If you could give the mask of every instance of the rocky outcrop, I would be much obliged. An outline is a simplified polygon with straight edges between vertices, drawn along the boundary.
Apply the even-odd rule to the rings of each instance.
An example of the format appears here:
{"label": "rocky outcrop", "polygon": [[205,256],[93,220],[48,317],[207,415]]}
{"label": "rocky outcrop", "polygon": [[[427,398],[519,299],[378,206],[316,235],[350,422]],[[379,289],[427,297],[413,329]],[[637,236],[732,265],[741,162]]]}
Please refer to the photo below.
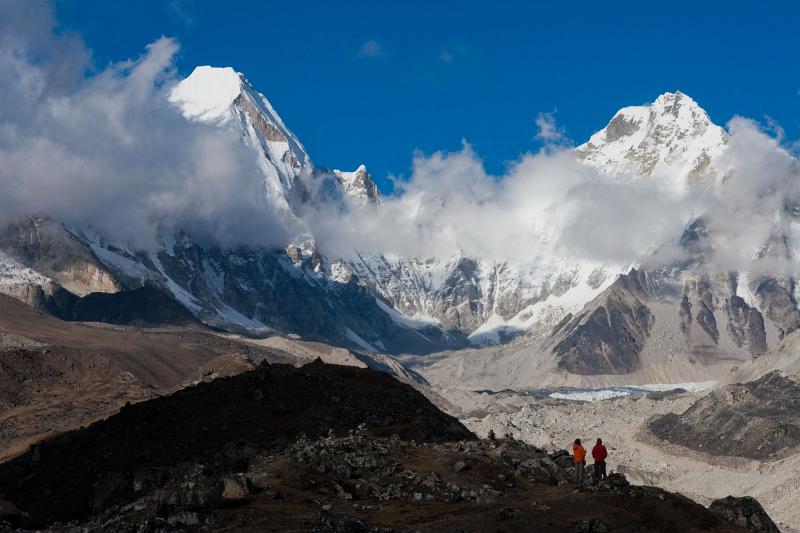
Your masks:
{"label": "rocky outcrop", "polygon": [[755,292],[760,299],[760,304],[766,315],[779,329],[780,338],[800,327],[800,310],[793,295],[794,289],[794,281],[766,277],[761,279],[757,284]]}
{"label": "rocky outcrop", "polygon": [[759,502],[754,498],[746,496],[742,497],[727,496],[727,497],[715,500],[709,505],[709,510],[723,517],[727,520],[737,525],[741,526],[754,533],[780,533],[780,530],[768,515]]}
{"label": "rocky outcrop", "polygon": [[57,282],[61,286],[73,293],[80,296],[95,292],[114,293],[124,288],[109,268],[104,265],[92,252],[90,248],[81,242],[60,223],[43,217],[28,217],[6,227],[0,233],[0,249],[12,258]]}
{"label": "rocky outcrop", "polygon": [[333,170],[333,174],[346,194],[355,201],[363,204],[380,205],[381,201],[380,194],[370,174],[364,165],[360,165],[355,172],[346,172],[338,170]]}
{"label": "rocky outcrop", "polygon": [[698,280],[689,278],[684,286],[684,294],[680,311],[682,318],[687,318],[689,322],[681,322],[691,344],[702,345],[718,345],[720,335],[714,314],[716,303],[708,280],[704,278]]}
{"label": "rocky outcrop", "polygon": [[734,294],[727,301],[726,311],[729,319],[727,327],[731,337],[738,347],[746,346],[754,357],[764,353],[768,350],[763,316],[758,310],[750,306],[740,297]]}
{"label": "rocky outcrop", "polygon": [[58,285],[49,281],[42,284],[28,282],[11,284],[4,285],[0,291],[4,294],[35,308],[51,309],[50,303],[53,293],[58,289]]}
{"label": "rocky outcrop", "polygon": [[658,437],[674,443],[716,455],[740,456],[761,460],[775,460],[788,451],[797,447],[800,442],[800,383],[792,377],[776,372],[772,372],[752,382],[729,385],[717,390],[699,400],[682,414],[669,414],[652,421],[648,427]]}

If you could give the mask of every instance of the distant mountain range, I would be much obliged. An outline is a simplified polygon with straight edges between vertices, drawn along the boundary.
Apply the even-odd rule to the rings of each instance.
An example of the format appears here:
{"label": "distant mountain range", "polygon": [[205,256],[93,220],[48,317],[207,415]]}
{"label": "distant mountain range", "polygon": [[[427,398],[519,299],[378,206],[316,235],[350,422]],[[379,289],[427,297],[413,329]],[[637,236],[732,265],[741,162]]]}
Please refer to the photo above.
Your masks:
{"label": "distant mountain range", "polygon": [[[275,330],[371,352],[398,354],[421,354],[477,346],[501,346],[503,360],[527,358],[530,364],[505,381],[526,383],[538,376],[569,376],[578,383],[587,376],[654,376],[681,381],[718,376],[720,370],[761,355],[800,325],[795,278],[722,271],[707,259],[715,238],[700,215],[688,221],[679,242],[684,257],[666,266],[643,268],[633,256],[625,265],[573,260],[545,254],[535,260],[468,256],[410,257],[354,251],[349,257],[325,257],[302,214],[322,208],[344,212],[365,204],[381,210],[383,199],[364,165],[351,172],[316,167],[301,143],[286,126],[267,99],[231,68],[200,67],[171,90],[169,99],[190,120],[237,132],[258,165],[263,205],[280,219],[292,235],[284,248],[222,247],[202,242],[186,232],[163,233],[151,249],[135,249],[86,228],[72,227],[39,213],[0,231],[0,291],[65,319],[152,323],[198,320],[217,328],[256,334]],[[725,156],[730,137],[690,97],[679,92],[662,94],[650,105],[624,108],[575,152],[603,181],[657,180],[679,196],[696,187],[726,187],[733,169]],[[786,208],[775,214],[775,236],[758,252],[793,259],[800,213],[787,198]]]}

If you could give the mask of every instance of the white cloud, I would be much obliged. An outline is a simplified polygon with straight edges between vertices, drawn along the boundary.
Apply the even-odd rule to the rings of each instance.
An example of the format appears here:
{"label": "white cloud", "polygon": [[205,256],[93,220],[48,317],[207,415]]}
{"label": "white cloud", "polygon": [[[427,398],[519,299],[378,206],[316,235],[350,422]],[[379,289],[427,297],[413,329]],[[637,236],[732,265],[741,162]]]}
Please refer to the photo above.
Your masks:
{"label": "white cloud", "polygon": [[541,141],[546,145],[563,145],[568,143],[568,139],[562,128],[560,128],[556,122],[554,112],[538,113],[535,123],[538,130],[534,138]]}
{"label": "white cloud", "polygon": [[541,139],[563,143],[535,153],[525,154],[501,176],[488,175],[477,153],[467,144],[459,152],[415,156],[410,180],[396,182],[397,194],[385,199],[382,207],[354,207],[346,214],[318,210],[304,214],[325,253],[348,257],[355,249],[360,253],[386,252],[403,256],[444,257],[459,253],[485,258],[535,261],[545,258],[588,260],[623,265],[638,262],[654,269],[689,257],[679,244],[685,229],[701,214],[711,234],[709,260],[723,271],[738,270],[784,272],[797,265],[786,261],[785,242],[775,235],[791,235],[792,224],[797,226],[794,245],[800,250],[800,220],[794,222],[784,208],[788,198],[800,199],[800,173],[797,162],[754,122],[736,117],[729,125],[730,141],[720,166],[736,168],[721,186],[700,185],[683,192],[651,176],[620,180],[597,174],[581,162],[549,116]]}
{"label": "white cloud", "polygon": [[186,121],[165,99],[166,90],[175,82],[174,58],[179,46],[173,39],[162,38],[148,45],[142,57],[114,64],[90,76],[85,75],[89,54],[76,38],[53,33],[54,21],[48,3],[11,2],[5,4],[0,49],[0,180],[0,218],[6,221],[28,214],[45,214],[75,225],[91,225],[105,233],[146,247],[160,228],[182,228],[198,236],[226,243],[279,244],[285,237],[283,226],[260,204],[260,173],[251,155],[240,141],[238,134]]}
{"label": "white cloud", "polygon": [[167,9],[179,20],[187,27],[192,27],[196,24],[195,17],[191,8],[189,0],[170,0],[167,4]]}
{"label": "white cloud", "polygon": [[386,55],[381,44],[374,40],[366,40],[361,46],[358,53],[359,57],[372,58],[382,57]]}
{"label": "white cloud", "polygon": [[[537,117],[538,137],[546,146],[541,152],[524,154],[500,176],[491,175],[469,144],[454,153],[415,154],[410,179],[396,181],[397,193],[378,206],[353,206],[343,214],[337,206],[315,208],[300,214],[310,227],[322,252],[333,256],[377,252],[419,257],[444,257],[459,253],[481,257],[536,261],[543,256],[585,259],[621,264],[642,260],[655,267],[681,258],[684,251],[677,245],[686,226],[701,215],[714,238],[708,253],[721,269],[785,271],[796,266],[786,262],[787,246],[800,250],[800,220],[789,217],[786,204],[800,205],[800,172],[797,161],[783,149],[780,126],[770,125],[773,137],[751,121],[737,117],[728,124],[730,138],[719,167],[734,169],[719,187],[697,186],[679,193],[652,177],[618,180],[599,175],[582,163],[550,113]],[[166,37],[149,44],[142,56],[87,75],[91,54],[77,37],[57,31],[48,3],[5,2],[0,20],[0,204],[0,218],[6,221],[28,214],[45,214],[75,225],[91,225],[115,237],[146,247],[161,228],[180,229],[225,245],[280,246],[288,237],[284,226],[262,204],[262,175],[237,132],[186,121],[164,98],[176,78],[173,61],[179,45]]]}

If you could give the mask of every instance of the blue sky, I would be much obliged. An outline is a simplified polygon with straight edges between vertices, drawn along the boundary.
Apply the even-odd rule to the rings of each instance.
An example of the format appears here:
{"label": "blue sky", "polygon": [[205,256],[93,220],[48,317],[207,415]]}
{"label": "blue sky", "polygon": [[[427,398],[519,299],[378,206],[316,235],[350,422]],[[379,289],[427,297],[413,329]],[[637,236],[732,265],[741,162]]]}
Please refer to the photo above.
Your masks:
{"label": "blue sky", "polygon": [[762,120],[769,116],[785,128],[788,139],[800,138],[800,70],[798,66],[800,3],[743,1],[643,2],[602,1],[570,2],[325,2],[319,1],[208,2],[196,0],[109,2],[58,0],[55,7],[62,27],[80,33],[94,53],[96,66],[141,55],[145,45],[163,35],[177,38],[182,46],[178,65],[183,75],[199,64],[234,67],[245,74],[268,98],[305,145],[317,165],[347,169],[366,163],[383,192],[392,190],[387,175],[407,175],[414,151],[458,150],[463,138],[472,144],[492,173],[501,173],[507,163],[537,148],[535,119],[540,112],[551,112],[569,137],[579,143],[604,126],[618,108],[648,102],[664,91],[680,90],[695,98],[720,125],[737,114]]}

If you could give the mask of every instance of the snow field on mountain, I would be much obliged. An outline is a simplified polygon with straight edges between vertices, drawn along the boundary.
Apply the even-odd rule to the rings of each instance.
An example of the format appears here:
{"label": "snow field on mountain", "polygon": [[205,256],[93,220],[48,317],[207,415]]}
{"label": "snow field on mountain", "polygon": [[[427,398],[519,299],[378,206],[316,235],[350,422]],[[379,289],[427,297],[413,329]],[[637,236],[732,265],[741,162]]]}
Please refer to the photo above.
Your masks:
{"label": "snow field on mountain", "polygon": [[11,288],[28,284],[42,287],[52,282],[49,278],[21,264],[17,261],[9,257],[4,252],[0,251],[0,287]]}
{"label": "snow field on mountain", "polygon": [[587,280],[587,275],[581,273],[577,278],[576,283],[562,294],[558,295],[550,295],[546,298],[524,308],[508,321],[494,312],[485,323],[470,334],[468,338],[472,344],[479,345],[500,344],[501,340],[500,332],[517,333],[528,330],[546,317],[552,325],[568,313],[575,313],[581,310],[585,304],[602,292],[615,281],[617,276],[613,274],[606,275],[602,282],[592,287]]}

